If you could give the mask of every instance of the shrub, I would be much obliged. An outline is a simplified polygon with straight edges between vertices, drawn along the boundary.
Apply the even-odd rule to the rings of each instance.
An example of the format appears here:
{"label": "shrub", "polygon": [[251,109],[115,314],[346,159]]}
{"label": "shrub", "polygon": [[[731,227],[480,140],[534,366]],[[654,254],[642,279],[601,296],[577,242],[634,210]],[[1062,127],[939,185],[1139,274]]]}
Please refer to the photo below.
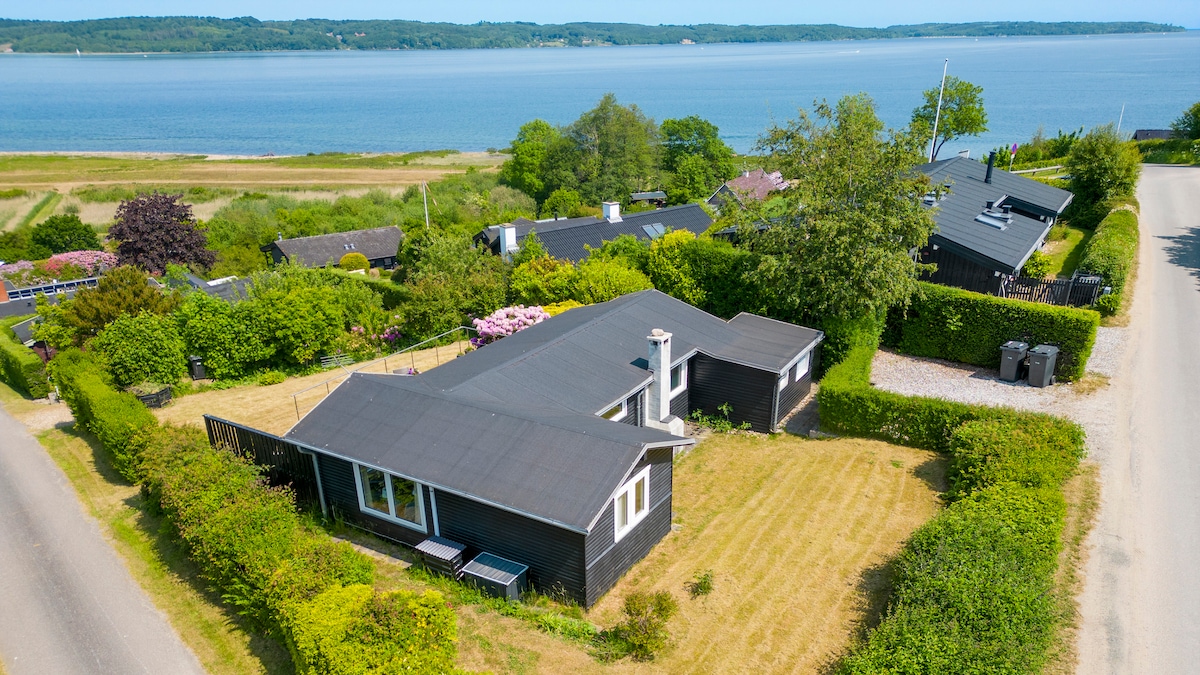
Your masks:
{"label": "shrub", "polygon": [[1053,268],[1053,262],[1051,257],[1043,252],[1039,250],[1033,252],[1021,270],[1021,275],[1030,278],[1042,279],[1048,276]]}
{"label": "shrub", "polygon": [[1103,316],[1112,316],[1116,314],[1120,311],[1122,300],[1121,294],[1113,293],[1110,293],[1099,296],[1096,302],[1093,306],[1094,310],[1099,312]]}
{"label": "shrub", "polygon": [[1065,170],[1071,175],[1071,189],[1082,206],[1102,203],[1112,198],[1133,194],[1141,169],[1141,158],[1136,145],[1123,139],[1111,124],[1094,128],[1072,145],[1070,153],[1064,163]]}
{"label": "shrub", "polygon": [[258,385],[267,386],[283,383],[288,377],[283,373],[278,371],[266,371],[259,375],[257,381]]}
{"label": "shrub", "polygon": [[604,660],[616,660],[627,655],[638,661],[649,661],[667,645],[670,637],[665,624],[678,610],[677,602],[669,592],[661,591],[654,594],[635,592],[626,597],[623,607],[624,621],[601,634],[599,638],[598,655]]}
{"label": "shrub", "polygon": [[261,364],[268,362],[275,353],[270,328],[257,313],[254,303],[243,302],[233,305],[204,293],[190,293],[174,316],[188,353],[201,356],[208,376],[218,380],[243,378]]}
{"label": "shrub", "polygon": [[184,343],[172,318],[144,312],[136,316],[122,315],[101,331],[93,343],[96,349],[103,357],[116,385],[123,388],[144,382],[173,384],[186,374]]}
{"label": "shrub", "polygon": [[1082,376],[1092,349],[1100,316],[1093,311],[996,297],[933,284],[921,283],[906,312],[895,311],[890,315],[886,342],[900,351],[912,355],[938,358],[995,368],[1000,365],[1000,345],[1007,341],[1017,339],[1033,344],[1043,343],[1059,346],[1059,351],[1055,372],[1060,379],[1073,380]]}
{"label": "shrub", "polygon": [[641,272],[616,261],[597,260],[583,261],[578,267],[578,273],[573,298],[583,304],[592,304],[609,301],[626,294],[648,289],[653,287],[648,277]]}
{"label": "shrub", "polygon": [[948,472],[951,500],[996,485],[1010,483],[1030,488],[1057,488],[1074,473],[1085,454],[1083,431],[1077,426],[1052,417],[1022,418],[1012,416],[995,419],[965,422],[952,432],[949,450],[951,460]]}
{"label": "shrub", "polygon": [[365,270],[369,269],[370,265],[369,261],[364,254],[357,252],[351,252],[342,256],[338,264],[339,268],[346,271]]}
{"label": "shrub", "polygon": [[149,284],[147,275],[136,267],[123,266],[110,271],[101,278],[97,287],[81,289],[63,311],[63,318],[66,323],[75,327],[82,339],[93,336],[123,314],[136,315],[144,311],[162,315],[169,314],[179,307],[181,299],[178,293],[166,294]]}
{"label": "shrub", "polygon": [[49,385],[44,365],[40,357],[13,338],[8,328],[0,328],[0,379],[18,391],[32,398],[45,398],[49,392]]}
{"label": "shrub", "polygon": [[473,319],[472,322],[477,330],[478,336],[469,340],[474,347],[480,347],[515,333],[551,317],[540,306],[526,307],[518,305],[514,307],[502,308],[481,319]]}
{"label": "shrub", "polygon": [[579,307],[584,306],[582,303],[572,300],[568,300],[561,302],[543,306],[543,309],[548,315],[552,317],[572,309]]}
{"label": "shrub", "polygon": [[685,583],[685,587],[692,599],[707,595],[714,590],[713,577],[714,575],[713,570],[709,569],[702,572],[698,572],[693,580]]}
{"label": "shrub", "polygon": [[354,585],[328,589],[298,609],[291,643],[297,672],[303,675],[310,673],[455,673],[457,631],[454,613],[439,592],[427,591],[421,595],[408,591],[377,593],[369,586]]}
{"label": "shrub", "polygon": [[100,243],[95,231],[90,226],[83,223],[76,214],[53,215],[34,227],[31,234],[31,243],[45,248],[54,254],[85,250],[100,250]]}
{"label": "shrub", "polygon": [[514,303],[530,305],[540,305],[559,302],[575,298],[580,273],[570,261],[544,256],[518,265],[513,270],[510,277],[510,297]]}
{"label": "shrub", "polygon": [[1137,215],[1131,211],[1120,208],[1108,214],[1097,228],[1096,232],[1085,248],[1079,269],[1102,276],[1105,284],[1111,287],[1113,294],[1121,296],[1136,258],[1139,238]]}

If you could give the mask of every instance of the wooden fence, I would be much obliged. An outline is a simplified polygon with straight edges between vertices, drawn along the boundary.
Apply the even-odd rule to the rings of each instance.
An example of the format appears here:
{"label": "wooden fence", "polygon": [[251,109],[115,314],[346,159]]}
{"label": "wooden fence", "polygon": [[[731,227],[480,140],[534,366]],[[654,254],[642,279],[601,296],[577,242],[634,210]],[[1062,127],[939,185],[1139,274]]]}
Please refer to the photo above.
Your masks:
{"label": "wooden fence", "polygon": [[997,295],[1001,297],[1066,306],[1086,306],[1094,304],[1100,293],[1103,281],[1100,277],[1075,275],[1070,279],[1060,279],[1048,280],[1019,277],[1002,277]]}
{"label": "wooden fence", "polygon": [[313,456],[301,452],[299,446],[286,440],[242,425],[211,416],[205,415],[205,423],[210,443],[215,447],[224,447],[250,459],[264,467],[271,486],[288,485],[295,491],[297,502],[302,505],[320,505],[320,493]]}

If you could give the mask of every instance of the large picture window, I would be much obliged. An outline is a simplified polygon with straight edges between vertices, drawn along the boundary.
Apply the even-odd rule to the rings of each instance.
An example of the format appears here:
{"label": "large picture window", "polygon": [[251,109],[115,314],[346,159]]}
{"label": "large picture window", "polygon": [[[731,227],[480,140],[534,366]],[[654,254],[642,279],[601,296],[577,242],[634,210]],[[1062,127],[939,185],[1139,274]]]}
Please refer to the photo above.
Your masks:
{"label": "large picture window", "polygon": [[647,466],[622,486],[614,499],[614,512],[615,540],[618,541],[631,530],[649,513],[649,487],[650,467]]}
{"label": "large picture window", "polygon": [[395,476],[374,468],[355,464],[355,476],[361,509],[366,513],[384,518],[421,531],[426,531],[423,504],[421,497],[420,484]]}

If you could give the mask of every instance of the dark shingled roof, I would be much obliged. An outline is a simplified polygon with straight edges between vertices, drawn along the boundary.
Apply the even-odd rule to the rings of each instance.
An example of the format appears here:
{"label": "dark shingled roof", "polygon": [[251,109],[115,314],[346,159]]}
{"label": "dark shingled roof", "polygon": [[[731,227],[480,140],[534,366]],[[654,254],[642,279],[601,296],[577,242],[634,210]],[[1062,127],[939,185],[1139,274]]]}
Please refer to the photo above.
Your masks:
{"label": "dark shingled roof", "polygon": [[278,248],[291,263],[319,267],[328,264],[337,264],[344,255],[353,252],[361,253],[371,260],[396,257],[403,234],[397,226],[379,228],[366,230],[358,230],[274,241],[260,248],[267,253],[273,248]]}
{"label": "dark shingled roof", "polygon": [[573,309],[443,365],[419,377],[432,388],[485,401],[519,400],[542,406],[566,408],[579,413],[594,414],[649,382],[647,337],[655,327],[672,333],[672,362],[678,362],[696,350],[713,357],[774,373],[780,373],[802,353],[823,338],[821,332],[744,313],[727,322],[654,289],[623,296],[610,302]]}
{"label": "dark shingled roof", "polygon": [[598,417],[522,404],[469,401],[432,390],[423,378],[354,373],[285,436],[309,447],[344,456],[399,474],[404,477],[476,499],[581,532],[587,532],[628,473],[649,447],[669,447],[693,443],[658,430],[610,422]]}
{"label": "dark shingled roof", "polygon": [[[655,238],[645,228],[661,224],[660,230],[688,230],[698,235],[706,231],[714,222],[706,211],[696,203],[622,215],[622,219],[615,222],[592,216],[578,218],[542,221],[534,221],[522,218],[512,221],[518,244],[533,230],[545,249],[553,257],[577,262],[589,256],[586,247],[597,248],[623,234],[630,234],[642,239]],[[499,253],[499,226],[492,226],[484,229],[473,239]]]}
{"label": "dark shingled roof", "polygon": [[[986,165],[968,158],[956,157],[924,165],[917,168],[929,176],[934,185],[950,183],[950,189],[937,204],[939,210],[933,215],[938,228],[930,240],[963,257],[995,270],[1015,274],[1044,239],[1052,223],[1035,217],[1057,218],[1072,200],[1072,193],[996,168],[991,183],[985,183]],[[995,206],[1008,205],[1014,209],[1011,222],[1002,230],[975,220],[985,211],[988,201],[996,202]]]}

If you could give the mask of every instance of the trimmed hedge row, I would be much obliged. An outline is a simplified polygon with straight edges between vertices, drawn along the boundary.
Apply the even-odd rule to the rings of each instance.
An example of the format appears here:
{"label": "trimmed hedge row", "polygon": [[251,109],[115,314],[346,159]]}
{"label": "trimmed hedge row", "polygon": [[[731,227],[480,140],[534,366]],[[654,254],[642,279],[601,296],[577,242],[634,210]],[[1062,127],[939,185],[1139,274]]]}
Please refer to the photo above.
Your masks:
{"label": "trimmed hedge row", "polygon": [[107,372],[89,355],[74,348],[60,353],[51,361],[51,371],[63,399],[69,406],[77,422],[96,435],[104,449],[110,454],[114,468],[129,481],[138,482],[141,477],[139,466],[141,453],[148,441],[148,437],[158,426],[157,419],[133,394],[117,391],[109,385]]}
{"label": "trimmed hedge row", "polygon": [[[1098,225],[1094,235],[1085,248],[1079,269],[1100,275],[1118,298],[1122,297],[1128,277],[1132,269],[1137,253],[1139,237],[1138,217],[1132,210],[1118,209],[1110,212]],[[1119,309],[1120,301],[1115,304]]]}
{"label": "trimmed hedge row", "polygon": [[900,395],[874,389],[868,379],[876,346],[865,340],[825,376],[818,393],[822,426],[829,431],[868,437],[949,453],[950,506],[914,534],[896,563],[895,589],[881,624],[840,665],[845,675],[887,672],[920,673],[978,672],[997,673],[1038,673],[1045,662],[1057,618],[1052,591],[1065,513],[1061,485],[1076,469],[1084,453],[1084,431],[1074,423],[1048,415]]}
{"label": "trimmed hedge row", "polygon": [[1074,380],[1082,376],[1091,353],[1100,319],[1099,313],[1090,310],[1001,298],[950,287],[922,282],[907,311],[897,310],[890,314],[884,337],[887,345],[907,354],[944,359],[994,368],[998,367],[1001,359],[1000,345],[1009,340],[1021,340],[1032,344],[1049,344],[1059,347],[1055,373],[1062,380]]}
{"label": "trimmed hedge row", "polygon": [[204,576],[230,605],[254,624],[280,637],[288,647],[298,674],[324,674],[406,672],[455,673],[455,615],[439,594],[433,592],[416,599],[405,593],[377,593],[372,587],[375,566],[369,558],[302,524],[291,489],[269,486],[259,466],[229,451],[211,447],[203,431],[193,427],[159,426],[154,416],[131,395],[116,392],[107,384],[102,367],[88,354],[68,349],[52,361],[54,377],[77,419],[95,432],[124,476],[140,479],[146,500],[165,514]]}
{"label": "trimmed hedge row", "polygon": [[32,398],[45,398],[50,390],[46,372],[42,360],[33,352],[17,341],[6,326],[0,329],[0,379],[14,388]]}

